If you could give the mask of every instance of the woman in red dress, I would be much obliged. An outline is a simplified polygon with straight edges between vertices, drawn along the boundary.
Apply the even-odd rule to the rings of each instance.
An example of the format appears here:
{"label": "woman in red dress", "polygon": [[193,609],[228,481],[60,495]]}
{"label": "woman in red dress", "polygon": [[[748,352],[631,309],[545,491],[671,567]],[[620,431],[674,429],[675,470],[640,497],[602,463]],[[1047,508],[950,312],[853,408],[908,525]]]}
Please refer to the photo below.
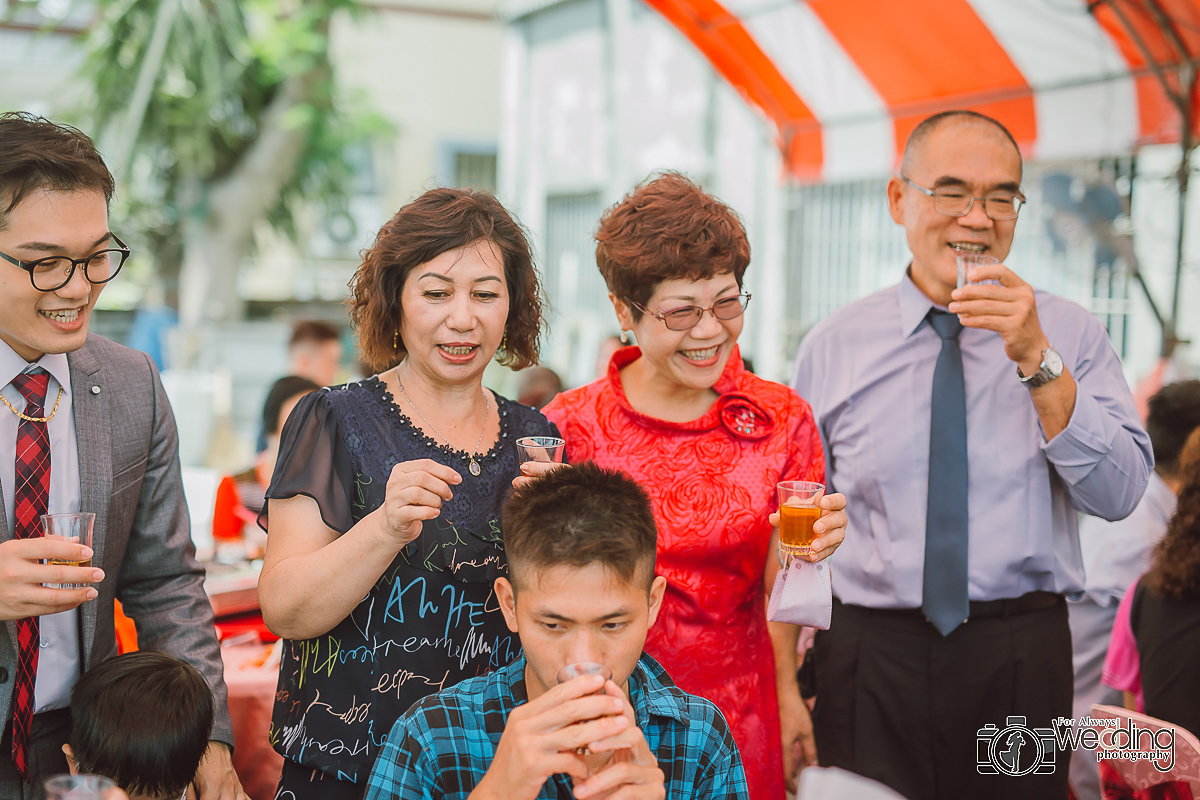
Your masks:
{"label": "woman in red dress", "polygon": [[[619,349],[610,361],[607,375],[591,384],[559,395],[542,411],[563,433],[570,462],[590,461],[629,473],[650,492],[659,529],[657,572],[668,579],[667,595],[644,647],[684,690],[713,700],[724,713],[740,748],[753,800],[782,800],[795,768],[794,748],[808,761],[815,761],[808,711],[798,693],[795,672],[797,627],[766,620],[764,586],[771,586],[778,568],[773,527],[777,482],[787,480],[825,481],[822,448],[809,406],[789,388],[759,378],[745,370],[736,345],[749,295],[742,293],[742,278],[750,259],[744,227],[730,209],[679,174],[668,174],[642,185],[604,215],[597,233],[597,259],[623,330],[633,330],[639,346]],[[827,557],[844,538],[844,497],[825,496],[812,560]]]}

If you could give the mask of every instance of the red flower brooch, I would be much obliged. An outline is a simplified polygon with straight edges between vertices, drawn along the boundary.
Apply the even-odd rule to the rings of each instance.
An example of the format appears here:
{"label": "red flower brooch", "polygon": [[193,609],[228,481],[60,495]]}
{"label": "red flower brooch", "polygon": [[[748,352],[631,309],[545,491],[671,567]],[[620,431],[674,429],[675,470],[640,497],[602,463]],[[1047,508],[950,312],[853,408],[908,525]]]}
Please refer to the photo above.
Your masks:
{"label": "red flower brooch", "polygon": [[741,439],[756,440],[767,438],[773,430],[775,424],[769,413],[748,396],[737,393],[721,395],[718,401],[720,421],[729,432]]}

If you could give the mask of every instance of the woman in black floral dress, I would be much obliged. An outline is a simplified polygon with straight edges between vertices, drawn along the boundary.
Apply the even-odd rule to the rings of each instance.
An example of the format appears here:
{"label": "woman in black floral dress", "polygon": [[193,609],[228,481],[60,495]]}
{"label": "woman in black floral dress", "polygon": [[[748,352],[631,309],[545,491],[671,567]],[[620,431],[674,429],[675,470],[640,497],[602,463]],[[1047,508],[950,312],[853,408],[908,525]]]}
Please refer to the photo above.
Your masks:
{"label": "woman in black floral dress", "polygon": [[558,435],[541,413],[508,400],[482,387],[483,368],[499,353],[500,363],[519,368],[536,362],[541,313],[540,291],[522,229],[489,194],[437,188],[401,209],[380,232],[352,281],[351,315],[358,331],[363,358],[380,373],[365,380],[311,393],[300,402],[283,429],[279,458],[261,521],[269,535],[259,587],[260,605],[269,628],[286,640],[269,740],[286,759],[277,798],[360,798],[373,760],[396,718],[424,695],[509,663],[520,645],[506,627],[492,593],[493,580],[507,571],[499,524],[501,504],[519,470],[515,439],[531,435]]}

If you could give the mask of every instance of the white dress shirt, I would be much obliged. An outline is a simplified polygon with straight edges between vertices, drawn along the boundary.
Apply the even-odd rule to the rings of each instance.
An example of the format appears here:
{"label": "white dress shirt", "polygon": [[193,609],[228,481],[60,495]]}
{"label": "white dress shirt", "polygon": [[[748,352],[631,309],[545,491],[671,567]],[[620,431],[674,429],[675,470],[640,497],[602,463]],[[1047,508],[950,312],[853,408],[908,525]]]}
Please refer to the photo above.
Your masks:
{"label": "white dress shirt", "polygon": [[[36,366],[42,367],[50,376],[47,392],[46,415],[52,411],[60,385],[63,389],[63,396],[57,412],[47,425],[51,451],[51,462],[48,513],[74,513],[80,511],[81,493],[77,440],[72,415],[72,394],[68,361],[65,354],[47,354],[34,364],[29,364],[4,341],[0,339],[0,394],[18,410],[24,411],[25,399],[10,382],[20,374]],[[39,618],[41,648],[34,690],[35,714],[69,705],[71,689],[80,674],[80,657],[78,633],[78,609]],[[15,539],[14,499],[15,481],[15,448],[19,418],[6,407],[0,407],[0,486],[3,490],[4,510],[10,531]]]}

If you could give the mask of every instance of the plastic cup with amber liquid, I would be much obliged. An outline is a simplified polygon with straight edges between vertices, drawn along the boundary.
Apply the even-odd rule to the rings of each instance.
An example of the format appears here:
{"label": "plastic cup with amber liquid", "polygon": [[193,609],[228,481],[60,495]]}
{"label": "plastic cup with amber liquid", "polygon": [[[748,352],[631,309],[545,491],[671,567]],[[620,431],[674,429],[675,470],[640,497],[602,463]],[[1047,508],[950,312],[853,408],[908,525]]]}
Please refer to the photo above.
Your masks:
{"label": "plastic cup with amber liquid", "polygon": [[806,556],[811,553],[812,543],[815,538],[814,525],[821,515],[822,511],[819,504],[826,488],[823,484],[807,481],[786,481],[776,484],[780,509],[780,549],[785,556]]}

